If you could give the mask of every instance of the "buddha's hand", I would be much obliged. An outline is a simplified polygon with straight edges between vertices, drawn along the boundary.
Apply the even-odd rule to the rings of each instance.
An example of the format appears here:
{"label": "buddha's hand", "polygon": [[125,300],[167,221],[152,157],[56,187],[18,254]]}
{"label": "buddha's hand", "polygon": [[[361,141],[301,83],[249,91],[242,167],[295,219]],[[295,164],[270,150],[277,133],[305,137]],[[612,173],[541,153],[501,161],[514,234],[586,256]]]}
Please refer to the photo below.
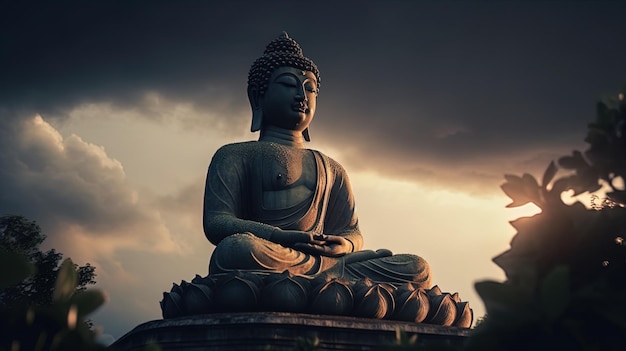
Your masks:
{"label": "buddha's hand", "polygon": [[348,240],[341,236],[323,234],[325,235],[315,235],[311,243],[297,243],[292,247],[303,252],[311,254],[335,257],[342,256],[353,251],[353,245]]}
{"label": "buddha's hand", "polygon": [[303,231],[293,230],[284,230],[278,229],[273,232],[269,238],[270,241],[289,247],[295,247],[296,244],[301,243],[309,243],[314,242],[313,233]]}

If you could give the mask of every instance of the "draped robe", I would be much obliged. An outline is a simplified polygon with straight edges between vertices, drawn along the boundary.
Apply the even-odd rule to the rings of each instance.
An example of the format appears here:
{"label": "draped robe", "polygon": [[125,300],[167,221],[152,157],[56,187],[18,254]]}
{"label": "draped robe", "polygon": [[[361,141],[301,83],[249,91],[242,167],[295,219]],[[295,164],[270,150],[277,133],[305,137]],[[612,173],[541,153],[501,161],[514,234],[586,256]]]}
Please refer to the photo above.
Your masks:
{"label": "draped robe", "polygon": [[[216,247],[211,257],[209,268],[209,274],[240,270],[281,272],[288,269],[293,274],[316,275],[322,273],[353,280],[367,277],[375,281],[396,282],[417,282],[425,286],[430,285],[430,271],[426,261],[415,255],[392,255],[388,250],[370,251],[359,251],[364,243],[359,229],[353,194],[346,172],[340,164],[318,151],[294,148],[266,141],[258,141],[225,145],[216,152],[209,167],[206,183],[204,209],[204,228],[206,236]],[[342,236],[352,243],[354,252],[338,258],[309,254],[268,241],[273,231],[282,229]],[[289,201],[275,201],[286,196]]]}

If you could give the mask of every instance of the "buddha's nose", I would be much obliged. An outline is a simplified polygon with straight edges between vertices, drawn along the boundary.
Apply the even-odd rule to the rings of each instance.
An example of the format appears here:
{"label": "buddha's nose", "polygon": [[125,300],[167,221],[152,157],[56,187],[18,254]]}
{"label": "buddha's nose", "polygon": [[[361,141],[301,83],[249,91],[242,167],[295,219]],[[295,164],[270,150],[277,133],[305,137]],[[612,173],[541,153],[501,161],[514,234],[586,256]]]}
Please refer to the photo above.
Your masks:
{"label": "buddha's nose", "polygon": [[295,101],[302,101],[306,100],[306,95],[304,90],[304,86],[299,86],[298,89],[297,93],[294,98],[297,100]]}

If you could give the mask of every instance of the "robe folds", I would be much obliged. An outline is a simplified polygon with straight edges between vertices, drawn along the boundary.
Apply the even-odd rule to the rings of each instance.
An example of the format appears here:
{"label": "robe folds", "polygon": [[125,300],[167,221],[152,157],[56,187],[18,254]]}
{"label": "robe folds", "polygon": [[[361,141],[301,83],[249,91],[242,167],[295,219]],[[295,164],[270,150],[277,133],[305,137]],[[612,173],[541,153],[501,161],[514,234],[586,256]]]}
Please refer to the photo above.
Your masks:
{"label": "robe folds", "polygon": [[[426,261],[415,255],[393,255],[387,250],[362,250],[363,239],[359,229],[352,190],[345,170],[335,161],[318,151],[305,149],[291,150],[285,146],[265,141],[226,144],[216,152],[209,167],[206,183],[204,205],[204,228],[206,236],[216,247],[211,257],[209,268],[209,274],[223,273],[235,270],[277,272],[289,271],[294,274],[314,276],[324,273],[332,276],[355,280],[367,277],[374,281],[394,283],[416,282],[427,288],[430,284],[430,270]],[[338,258],[309,254],[269,241],[273,231],[283,229],[343,236],[353,244],[355,251]],[[268,199],[274,192],[289,191],[299,194],[298,200],[281,206],[272,205]]]}

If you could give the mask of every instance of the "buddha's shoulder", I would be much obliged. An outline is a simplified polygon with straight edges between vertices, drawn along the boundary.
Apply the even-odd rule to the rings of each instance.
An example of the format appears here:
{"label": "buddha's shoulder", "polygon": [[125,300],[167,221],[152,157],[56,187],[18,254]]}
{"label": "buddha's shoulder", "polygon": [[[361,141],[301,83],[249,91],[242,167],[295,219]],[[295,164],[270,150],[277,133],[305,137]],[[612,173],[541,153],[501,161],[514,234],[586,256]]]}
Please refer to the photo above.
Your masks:
{"label": "buddha's shoulder", "polygon": [[341,164],[331,157],[325,154],[320,151],[311,149],[311,151],[312,151],[320,155],[333,173],[343,175],[347,173]]}
{"label": "buddha's shoulder", "polygon": [[258,145],[256,141],[248,141],[244,142],[240,142],[228,144],[221,146],[215,153],[213,157],[213,162],[230,162],[235,160],[239,160],[248,158],[255,150]]}
{"label": "buddha's shoulder", "polygon": [[280,153],[280,148],[275,143],[258,141],[246,141],[244,142],[240,142],[223,145],[216,151],[213,157],[213,162],[233,162],[242,161],[247,162],[264,155]]}
{"label": "buddha's shoulder", "polygon": [[256,141],[245,141],[243,142],[239,142],[227,144],[222,146],[218,149],[216,153],[235,153],[248,150],[253,148],[259,143]]}

